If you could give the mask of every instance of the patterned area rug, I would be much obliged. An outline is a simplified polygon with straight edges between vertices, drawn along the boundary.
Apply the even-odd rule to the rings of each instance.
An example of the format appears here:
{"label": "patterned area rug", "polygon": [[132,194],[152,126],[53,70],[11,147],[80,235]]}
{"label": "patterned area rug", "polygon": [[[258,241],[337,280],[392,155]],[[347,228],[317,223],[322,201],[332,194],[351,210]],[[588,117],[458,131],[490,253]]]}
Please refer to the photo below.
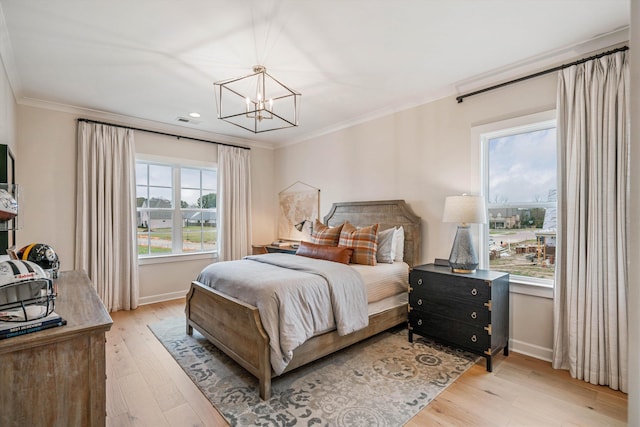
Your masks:
{"label": "patterned area rug", "polygon": [[386,426],[402,426],[479,359],[476,355],[447,347],[415,335],[414,343],[408,342],[406,329],[392,329],[306,366],[272,379],[272,399],[263,402],[258,395],[258,383],[256,379],[215,347],[196,331],[192,337],[185,334],[185,318],[175,318],[148,326],[203,393],[233,426]]}

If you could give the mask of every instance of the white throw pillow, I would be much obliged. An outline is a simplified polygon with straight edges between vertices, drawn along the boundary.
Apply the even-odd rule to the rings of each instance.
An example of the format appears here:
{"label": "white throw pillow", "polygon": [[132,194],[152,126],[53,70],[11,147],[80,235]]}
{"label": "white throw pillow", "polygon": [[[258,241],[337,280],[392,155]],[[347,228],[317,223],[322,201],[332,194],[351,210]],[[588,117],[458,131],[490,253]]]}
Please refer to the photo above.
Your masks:
{"label": "white throw pillow", "polygon": [[378,232],[378,245],[376,257],[378,263],[393,263],[395,258],[396,250],[396,240],[395,235],[396,231],[395,227],[394,227]]}
{"label": "white throw pillow", "polygon": [[402,262],[404,259],[404,232],[403,225],[395,229],[394,238],[396,244],[395,247],[395,252],[394,261],[398,261]]}

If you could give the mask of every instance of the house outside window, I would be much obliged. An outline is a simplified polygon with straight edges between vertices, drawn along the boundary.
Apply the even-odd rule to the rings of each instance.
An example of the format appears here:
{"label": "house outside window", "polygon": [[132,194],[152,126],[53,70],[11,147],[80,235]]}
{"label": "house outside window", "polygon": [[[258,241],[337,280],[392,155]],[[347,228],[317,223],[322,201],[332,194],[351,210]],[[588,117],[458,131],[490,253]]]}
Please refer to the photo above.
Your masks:
{"label": "house outside window", "polygon": [[522,119],[517,126],[502,127],[498,125],[480,134],[482,188],[487,204],[487,223],[480,239],[480,253],[483,268],[511,273],[511,281],[552,286],[554,281],[557,220],[556,214],[557,198],[557,162],[556,123],[555,119],[540,120],[540,114]]}
{"label": "house outside window", "polygon": [[137,160],[136,165],[137,238],[138,252],[140,258],[185,254],[217,252],[216,203],[217,171],[214,167],[205,167]]}

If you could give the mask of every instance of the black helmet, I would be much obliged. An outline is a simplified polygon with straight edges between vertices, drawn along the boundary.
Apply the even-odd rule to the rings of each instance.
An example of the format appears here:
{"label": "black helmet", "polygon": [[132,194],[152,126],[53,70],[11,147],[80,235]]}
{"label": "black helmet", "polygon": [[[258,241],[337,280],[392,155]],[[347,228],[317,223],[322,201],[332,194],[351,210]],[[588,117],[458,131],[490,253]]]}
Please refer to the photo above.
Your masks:
{"label": "black helmet", "polygon": [[52,247],[46,244],[38,243],[34,243],[21,248],[17,253],[17,257],[20,259],[30,261],[40,266],[51,279],[57,279],[60,264],[59,259]]}

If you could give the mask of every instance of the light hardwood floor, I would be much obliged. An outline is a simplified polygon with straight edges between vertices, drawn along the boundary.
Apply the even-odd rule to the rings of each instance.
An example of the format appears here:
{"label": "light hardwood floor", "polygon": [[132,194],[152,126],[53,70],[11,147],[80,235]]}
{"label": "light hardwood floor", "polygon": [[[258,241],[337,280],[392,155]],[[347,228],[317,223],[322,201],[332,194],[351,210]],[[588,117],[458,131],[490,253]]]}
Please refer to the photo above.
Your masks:
{"label": "light hardwood floor", "polygon": [[[482,359],[405,425],[412,427],[424,426],[626,426],[627,395],[601,386],[596,386],[571,378],[567,372],[552,369],[548,363],[512,352],[509,357],[494,357],[494,372],[487,373]],[[150,331],[146,325],[166,318],[184,315],[184,300],[166,302],[143,306],[134,311],[111,313],[114,323],[107,336],[107,426],[117,427],[134,426],[226,426],[224,419],[202,394]]]}

